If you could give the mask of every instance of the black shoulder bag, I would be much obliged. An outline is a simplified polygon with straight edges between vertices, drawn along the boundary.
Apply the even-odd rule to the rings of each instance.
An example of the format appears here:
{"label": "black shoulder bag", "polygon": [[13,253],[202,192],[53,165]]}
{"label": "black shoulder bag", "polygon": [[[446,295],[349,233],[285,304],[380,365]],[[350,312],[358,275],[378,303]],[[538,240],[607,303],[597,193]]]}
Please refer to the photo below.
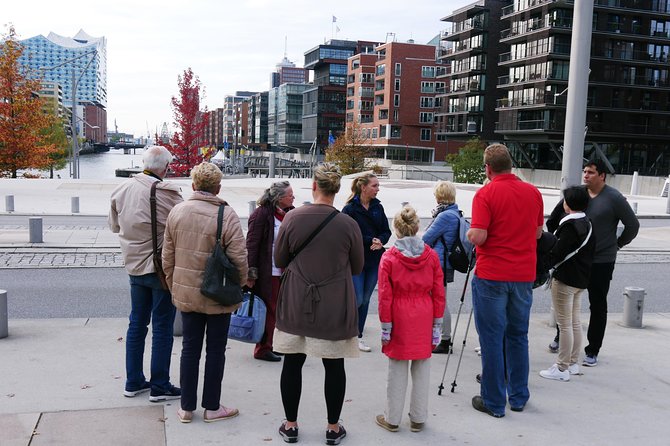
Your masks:
{"label": "black shoulder bag", "polygon": [[202,294],[222,305],[227,306],[231,306],[240,303],[243,299],[242,288],[239,281],[239,272],[237,268],[230,260],[227,256],[221,242],[223,219],[225,204],[220,204],[218,212],[216,242],[212,253],[206,262],[201,286],[200,290]]}

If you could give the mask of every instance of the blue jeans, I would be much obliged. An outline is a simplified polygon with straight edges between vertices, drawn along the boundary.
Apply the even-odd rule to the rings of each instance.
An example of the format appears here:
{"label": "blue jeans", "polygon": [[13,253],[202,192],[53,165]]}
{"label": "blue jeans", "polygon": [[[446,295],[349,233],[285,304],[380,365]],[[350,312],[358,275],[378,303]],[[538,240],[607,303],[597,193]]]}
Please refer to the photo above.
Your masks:
{"label": "blue jeans", "polygon": [[356,295],[359,322],[358,323],[359,337],[362,337],[363,332],[367,316],[370,298],[377,284],[378,276],[378,265],[376,264],[372,266],[365,265],[362,272],[360,274],[352,276],[353,283]]}
{"label": "blue jeans", "polygon": [[507,282],[482,279],[475,275],[472,282],[473,307],[476,327],[478,331],[482,357],[481,396],[487,408],[498,415],[504,415],[507,397],[511,407],[523,407],[529,399],[528,379],[529,369],[528,338],[529,319],[532,302],[532,282]]}
{"label": "blue jeans", "polygon": [[149,322],[152,324],[151,377],[150,382],[153,390],[164,391],[168,389],[170,385],[169,373],[173,341],[173,327],[176,310],[171,301],[170,291],[162,289],[160,281],[155,273],[139,276],[130,275],[131,310],[126,340],[126,390],[135,390],[141,388],[146,380],[143,370],[143,362],[145,343]]}
{"label": "blue jeans", "polygon": [[196,411],[199,370],[199,366],[203,344],[206,335],[206,351],[202,400],[202,407],[208,410],[217,410],[220,404],[221,390],[225,364],[225,353],[228,337],[231,314],[206,314],[194,312],[182,312],[183,330],[182,350],[180,363],[181,409],[189,411]]}

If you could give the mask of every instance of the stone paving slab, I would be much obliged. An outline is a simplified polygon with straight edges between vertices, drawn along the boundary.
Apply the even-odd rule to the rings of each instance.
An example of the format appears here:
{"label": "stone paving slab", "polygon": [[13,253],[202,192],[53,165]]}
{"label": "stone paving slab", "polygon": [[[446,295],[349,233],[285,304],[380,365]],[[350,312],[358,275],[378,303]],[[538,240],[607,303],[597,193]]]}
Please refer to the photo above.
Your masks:
{"label": "stone paving slab", "polygon": [[3,446],[29,446],[35,429],[40,418],[40,413],[27,413],[25,414],[0,414],[0,428],[2,443]]}
{"label": "stone paving slab", "polygon": [[80,411],[68,411],[43,413],[35,430],[30,446],[57,445],[131,446],[140,445],[162,445],[166,443],[164,410],[163,405],[140,407],[128,407]]}

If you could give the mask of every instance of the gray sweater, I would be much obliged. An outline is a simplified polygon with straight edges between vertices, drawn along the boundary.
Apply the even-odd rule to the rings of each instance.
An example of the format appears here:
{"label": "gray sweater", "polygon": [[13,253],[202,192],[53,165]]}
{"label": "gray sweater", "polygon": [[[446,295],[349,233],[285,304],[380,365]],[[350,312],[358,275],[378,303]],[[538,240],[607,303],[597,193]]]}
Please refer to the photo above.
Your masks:
{"label": "gray sweater", "polygon": [[[637,235],[639,228],[639,221],[626,199],[618,190],[605,184],[603,189],[596,197],[591,199],[585,212],[592,222],[596,245],[593,263],[610,263],[615,262],[618,249],[630,243]],[[561,200],[554,209],[546,224],[549,231],[553,232],[558,226],[561,219],[565,214],[563,207],[563,200]],[[624,227],[623,232],[617,238],[617,226],[620,220]]]}

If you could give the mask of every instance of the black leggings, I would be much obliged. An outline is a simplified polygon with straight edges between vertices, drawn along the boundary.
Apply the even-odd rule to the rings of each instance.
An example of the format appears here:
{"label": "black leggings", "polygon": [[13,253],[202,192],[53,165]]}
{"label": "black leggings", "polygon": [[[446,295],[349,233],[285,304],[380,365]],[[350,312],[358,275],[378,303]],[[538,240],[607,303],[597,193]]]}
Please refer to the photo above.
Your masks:
{"label": "black leggings", "polygon": [[[306,354],[285,354],[283,364],[280,383],[281,395],[287,421],[292,422],[297,421],[298,411],[302,387],[302,368],[306,359]],[[346,389],[346,373],[344,367],[344,359],[327,359],[322,359],[325,371],[324,391],[327,409],[328,424],[335,424],[339,421]]]}

